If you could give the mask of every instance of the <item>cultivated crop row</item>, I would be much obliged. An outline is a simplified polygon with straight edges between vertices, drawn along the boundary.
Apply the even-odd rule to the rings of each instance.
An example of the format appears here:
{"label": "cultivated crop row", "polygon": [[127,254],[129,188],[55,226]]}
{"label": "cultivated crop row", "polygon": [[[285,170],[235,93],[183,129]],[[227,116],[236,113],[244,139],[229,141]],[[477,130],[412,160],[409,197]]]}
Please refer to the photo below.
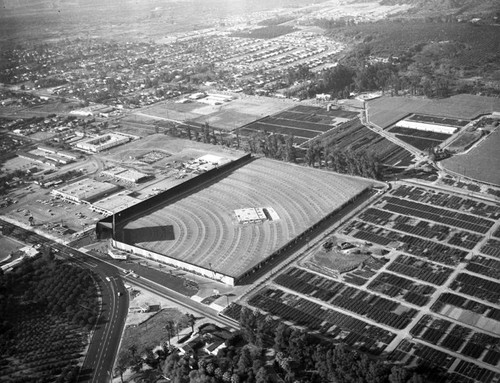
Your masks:
{"label": "cultivated crop row", "polygon": [[408,118],[408,120],[421,122],[426,123],[439,124],[448,126],[463,127],[467,125],[471,121],[467,120],[461,120],[443,117],[431,116],[427,115],[415,114]]}
{"label": "cultivated crop row", "polygon": [[480,249],[481,253],[492,256],[496,258],[500,258],[500,241],[495,239],[488,239],[488,241]]}
{"label": "cultivated crop row", "polygon": [[[323,118],[327,118],[338,117],[343,118],[352,119],[358,116],[357,112],[348,111],[344,110],[338,110],[332,109],[328,110],[324,109],[324,108],[306,105],[298,105],[283,112],[278,113],[276,116],[283,118],[291,118],[289,117],[284,117],[284,113],[288,113],[290,112],[296,115],[301,115],[310,120],[314,122],[319,122],[315,119]],[[294,119],[300,120],[300,117],[295,117]]]}
{"label": "cultivated crop row", "polygon": [[435,239],[439,241],[445,241],[451,245],[453,245],[468,249],[474,248],[483,237],[480,235],[466,231],[455,231],[452,236],[448,239],[452,229],[448,226],[437,224],[412,217],[382,210],[377,208],[369,208],[359,215],[359,219],[382,226],[389,226],[396,230],[430,239]]}
{"label": "cultivated crop row", "polygon": [[428,303],[430,296],[434,293],[436,289],[430,286],[421,284],[417,282],[389,273],[381,273],[368,285],[368,289],[393,297],[399,297],[408,302],[419,306],[423,306]]}
{"label": "cultivated crop row", "polygon": [[405,185],[400,185],[398,188],[394,189],[390,192],[393,196],[409,199],[414,201],[462,212],[496,220],[500,218],[500,206],[471,199],[447,193],[436,191],[415,186]]}
{"label": "cultivated crop row", "polygon": [[451,379],[459,379],[464,376],[474,381],[478,381],[484,383],[488,383],[498,381],[500,378],[500,374],[485,368],[480,367],[473,363],[464,360],[460,360],[458,364],[454,369],[454,373],[451,375]]}
{"label": "cultivated crop row", "polygon": [[410,333],[413,337],[421,339],[433,345],[438,345],[444,348],[457,352],[466,344],[467,340],[473,332],[472,330],[444,319],[439,319],[431,315],[424,315],[419,321],[410,331]]}
{"label": "cultivated crop row", "polygon": [[419,218],[434,222],[436,222],[455,227],[484,234],[493,226],[495,222],[491,220],[471,215],[427,205],[424,203],[420,203],[393,197],[388,197],[383,199],[386,202],[382,209],[401,214]]}
{"label": "cultivated crop row", "polygon": [[392,134],[397,134],[419,138],[423,138],[440,142],[444,141],[452,135],[449,134],[441,133],[430,131],[426,131],[422,130],[403,127],[399,126],[395,126],[389,130]]}
{"label": "cultivated crop row", "polygon": [[396,302],[332,280],[297,268],[293,268],[280,275],[274,281],[278,284],[297,292],[308,295],[333,305],[366,317],[375,321],[397,329],[403,329],[408,325],[417,312],[415,309],[411,309]]}
{"label": "cultivated crop row", "polygon": [[415,235],[429,239],[434,239],[438,241],[444,241],[450,233],[450,227],[419,220],[415,225],[415,219],[407,216],[396,215],[395,222],[393,226],[394,229],[400,231],[410,234]]}
{"label": "cultivated crop row", "polygon": [[451,266],[457,266],[467,255],[466,251],[417,237],[402,234],[388,229],[375,226],[358,221],[355,221],[348,227],[350,235],[358,239],[373,242],[381,245],[386,246],[392,243],[398,244],[397,249],[413,255],[429,259],[429,260]]}
{"label": "cultivated crop row", "polygon": [[390,355],[390,359],[396,361],[405,361],[406,364],[413,362],[420,366],[420,368],[435,368],[448,370],[454,366],[450,373],[450,381],[457,382],[465,382],[469,383],[478,382],[491,383],[496,382],[500,378],[500,374],[486,368],[480,367],[473,363],[455,357],[445,352],[436,349],[430,346],[404,339]]}
{"label": "cultivated crop row", "polygon": [[360,286],[364,285],[369,279],[375,275],[378,271],[386,262],[383,260],[371,257],[363,262],[362,266],[353,271],[343,274],[343,280],[348,283]]}
{"label": "cultivated crop row", "polygon": [[471,358],[483,361],[496,367],[500,360],[500,351],[497,350],[497,346],[500,342],[500,338],[496,337],[480,332],[474,331],[469,328],[459,325],[443,319],[439,319],[431,315],[424,315],[421,319],[413,328],[410,332],[414,337],[421,339],[431,344],[445,348]]}
{"label": "cultivated crop row", "polygon": [[427,149],[436,147],[441,144],[442,141],[434,140],[425,138],[409,136],[407,135],[396,134],[395,136],[402,141],[420,150],[421,151],[427,150]]}
{"label": "cultivated crop row", "polygon": [[304,326],[312,330],[316,330],[329,337],[341,340],[349,346],[358,348],[374,354],[380,354],[395,337],[393,333],[367,323],[363,321],[330,309],[326,309],[322,306],[318,304],[299,297],[293,294],[289,294],[277,289],[267,288],[260,291],[250,298],[249,304],[272,315],[278,316],[284,320],[289,321],[295,324]]}
{"label": "cultivated crop row", "polygon": [[279,125],[272,125],[265,122],[257,121],[241,129],[240,132],[245,135],[248,135],[254,132],[258,132],[277,133],[287,135],[291,135],[305,138],[310,139],[315,137],[320,133],[317,131],[313,131],[304,129],[300,129],[286,126]]}
{"label": "cultivated crop row", "polygon": [[447,280],[453,271],[452,269],[409,256],[408,255],[400,254],[392,263],[388,265],[387,270],[414,278],[437,285],[443,285]]}
{"label": "cultivated crop row", "polygon": [[479,298],[496,304],[500,304],[500,283],[495,282],[475,276],[463,273],[460,273],[455,279],[450,286],[450,289],[470,296]]}
{"label": "cultivated crop row", "polygon": [[275,283],[288,288],[292,290],[315,298],[323,301],[328,302],[343,289],[347,286],[341,282],[337,282],[333,280],[305,270],[293,267],[285,272],[277,276],[274,280]]}
{"label": "cultivated crop row", "polygon": [[394,213],[389,212],[372,207],[365,210],[357,217],[366,222],[377,224],[383,226],[387,224],[391,219],[394,215]]}
{"label": "cultivated crop row", "polygon": [[476,234],[464,231],[458,231],[453,234],[453,236],[449,239],[447,243],[464,248],[471,250],[483,239],[483,236]]}
{"label": "cultivated crop row", "polygon": [[500,261],[478,255],[474,255],[465,268],[469,271],[500,280]]}
{"label": "cultivated crop row", "polygon": [[[473,321],[466,322],[465,316],[461,319],[465,323],[475,325],[477,320],[474,316],[480,315],[481,317],[494,321],[500,322],[500,309],[491,306],[468,298],[451,293],[443,293],[438,298],[431,308],[432,311],[439,313],[443,315],[448,315],[449,308],[457,308],[470,313],[467,317],[474,318]],[[499,323],[494,326],[500,325]],[[479,315],[472,315],[477,314]]]}

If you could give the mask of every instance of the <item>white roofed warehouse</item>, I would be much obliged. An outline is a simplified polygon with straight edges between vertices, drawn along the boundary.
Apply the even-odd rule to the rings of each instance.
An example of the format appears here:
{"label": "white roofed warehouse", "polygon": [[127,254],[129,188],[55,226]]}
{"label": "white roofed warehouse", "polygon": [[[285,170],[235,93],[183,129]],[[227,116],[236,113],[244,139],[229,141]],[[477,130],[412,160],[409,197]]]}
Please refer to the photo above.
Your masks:
{"label": "white roofed warehouse", "polygon": [[96,181],[92,179],[86,178],[52,191],[51,194],[77,203],[85,203],[89,204],[112,194],[121,189],[121,187],[110,183]]}

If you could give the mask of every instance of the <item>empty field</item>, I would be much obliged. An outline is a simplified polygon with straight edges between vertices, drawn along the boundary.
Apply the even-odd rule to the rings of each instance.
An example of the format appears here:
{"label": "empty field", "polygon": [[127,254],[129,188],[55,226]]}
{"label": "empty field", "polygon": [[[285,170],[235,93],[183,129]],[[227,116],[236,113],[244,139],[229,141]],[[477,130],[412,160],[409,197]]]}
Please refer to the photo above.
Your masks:
{"label": "empty field", "polygon": [[140,113],[138,112],[141,116],[148,116],[152,119],[164,119],[191,123],[196,126],[207,123],[212,127],[227,130],[233,130],[268,115],[271,115],[290,107],[292,102],[288,100],[283,100],[253,96],[233,96],[234,100],[220,105],[211,105],[200,102],[179,103],[171,102],[160,103],[150,107],[141,109]]}
{"label": "empty field", "polygon": [[500,173],[498,170],[498,165],[500,162],[500,152],[498,149],[500,146],[500,129],[497,128],[488,136],[466,153],[460,155],[456,155],[441,162],[445,168],[471,178],[496,185],[500,185]]}
{"label": "empty field", "polygon": [[[124,224],[124,242],[161,254],[231,276],[238,276],[265,259],[274,252],[371,185],[373,183],[367,181],[265,159],[258,159],[234,171],[221,180],[183,198],[172,204],[155,208]],[[250,207],[272,207],[276,212],[280,219],[256,224],[239,224],[233,210]],[[170,224],[173,228],[173,240],[168,240],[164,234],[164,228]],[[150,232],[151,241],[145,242],[140,234],[146,231]]]}
{"label": "empty field", "polygon": [[494,111],[500,111],[500,99],[496,98],[462,94],[445,99],[435,100],[428,100],[419,98],[399,97],[384,97],[368,102],[369,119],[371,122],[383,128],[387,128],[410,114],[415,113],[439,117],[445,117],[453,119],[459,119],[470,120],[484,114],[488,114]]}
{"label": "empty field", "polygon": [[0,247],[2,250],[0,253],[0,265],[5,259],[7,262],[7,258],[11,252],[13,252],[23,247],[23,244],[16,241],[11,238],[0,235]]}

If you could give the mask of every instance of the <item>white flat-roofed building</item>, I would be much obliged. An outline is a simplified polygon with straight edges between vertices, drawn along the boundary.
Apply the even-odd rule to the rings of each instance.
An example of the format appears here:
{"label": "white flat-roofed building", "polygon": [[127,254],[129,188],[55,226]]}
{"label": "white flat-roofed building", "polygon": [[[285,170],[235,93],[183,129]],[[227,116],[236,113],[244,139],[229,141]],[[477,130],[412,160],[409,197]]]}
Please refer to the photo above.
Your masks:
{"label": "white flat-roofed building", "polygon": [[133,183],[137,183],[144,179],[148,177],[148,174],[143,173],[132,169],[128,169],[121,167],[113,167],[102,172],[102,175],[106,176],[120,180]]}
{"label": "white flat-roofed building", "polygon": [[131,139],[131,137],[117,133],[109,133],[107,134],[87,139],[76,143],[77,148],[85,151],[90,152],[96,153],[129,142]]}
{"label": "white flat-roofed building", "polygon": [[86,178],[54,190],[51,193],[56,196],[78,203],[87,203],[89,204],[112,194],[121,189],[119,186],[104,182],[96,181],[92,179]]}
{"label": "white flat-roofed building", "polygon": [[457,127],[438,124],[427,123],[407,120],[402,120],[397,123],[396,126],[401,127],[418,130],[425,131],[429,131],[438,133],[449,134],[454,134],[458,129]]}
{"label": "white flat-roofed building", "polygon": [[102,175],[110,177],[114,177],[123,172],[126,171],[126,168],[120,167],[112,167],[102,171]]}
{"label": "white flat-roofed building", "polygon": [[118,212],[130,207],[142,201],[123,193],[119,193],[94,202],[90,207],[90,209],[99,213],[106,215],[111,215]]}

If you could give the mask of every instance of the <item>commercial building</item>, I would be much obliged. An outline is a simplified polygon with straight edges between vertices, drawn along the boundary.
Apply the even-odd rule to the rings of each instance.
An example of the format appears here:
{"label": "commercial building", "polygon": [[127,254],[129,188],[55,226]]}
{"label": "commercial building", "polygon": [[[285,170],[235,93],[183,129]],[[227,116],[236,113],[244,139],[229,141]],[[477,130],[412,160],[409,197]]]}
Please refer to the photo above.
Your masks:
{"label": "commercial building", "polygon": [[51,193],[55,196],[78,203],[85,203],[90,204],[114,193],[121,189],[120,187],[109,183],[96,181],[92,179],[86,178],[58,189],[54,189]]}
{"label": "commercial building", "polygon": [[395,126],[424,131],[427,131],[452,135],[459,129],[456,127],[438,124],[434,124],[405,120],[401,120]]}
{"label": "commercial building", "polygon": [[90,206],[91,210],[98,212],[107,216],[118,212],[126,209],[142,201],[130,196],[124,193],[118,193],[105,198],[99,200],[95,202]]}
{"label": "commercial building", "polygon": [[133,183],[137,183],[149,177],[149,175],[132,169],[128,169],[121,167],[114,167],[101,172],[102,175],[122,181]]}
{"label": "commercial building", "polygon": [[127,135],[123,135],[119,133],[110,133],[107,134],[91,138],[78,142],[75,146],[79,149],[89,152],[95,153],[103,151],[119,145],[125,144],[131,140],[131,137]]}

